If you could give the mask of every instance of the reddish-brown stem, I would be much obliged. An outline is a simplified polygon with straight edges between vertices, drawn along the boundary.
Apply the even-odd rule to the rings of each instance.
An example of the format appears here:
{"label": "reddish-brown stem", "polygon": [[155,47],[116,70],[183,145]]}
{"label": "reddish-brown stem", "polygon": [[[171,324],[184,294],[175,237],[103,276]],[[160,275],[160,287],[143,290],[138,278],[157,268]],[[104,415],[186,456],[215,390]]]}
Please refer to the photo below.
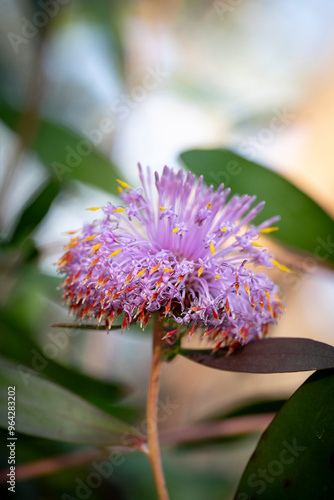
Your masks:
{"label": "reddish-brown stem", "polygon": [[148,454],[158,495],[159,500],[168,500],[169,498],[165,482],[161,459],[158,435],[157,414],[157,407],[159,391],[159,382],[162,365],[163,333],[162,324],[157,317],[154,319],[153,334],[153,347],[151,367],[147,401],[147,411],[146,415],[147,421],[148,447]]}
{"label": "reddish-brown stem", "polygon": [[[233,436],[244,433],[245,434],[252,432],[262,432],[271,422],[275,416],[275,413],[267,413],[269,414],[250,415],[235,417],[218,422],[211,422],[203,424],[196,424],[190,427],[169,430],[161,432],[160,437],[160,442],[164,445],[170,446],[208,439]],[[79,466],[94,460],[103,459],[110,451],[110,449],[84,449],[64,455],[50,457],[16,466],[16,480],[25,480],[53,473],[61,470]],[[5,482],[7,479],[8,468],[0,470],[0,484]],[[130,453],[131,448],[122,448],[122,454]]]}
{"label": "reddish-brown stem", "polygon": [[[101,460],[110,453],[110,449],[104,449],[89,448],[87,449],[81,449],[67,454],[50,457],[19,465],[16,468],[16,480],[21,481],[46,475],[65,469],[72,467],[78,467],[94,460]],[[8,478],[9,467],[0,471],[0,484],[5,482]]]}

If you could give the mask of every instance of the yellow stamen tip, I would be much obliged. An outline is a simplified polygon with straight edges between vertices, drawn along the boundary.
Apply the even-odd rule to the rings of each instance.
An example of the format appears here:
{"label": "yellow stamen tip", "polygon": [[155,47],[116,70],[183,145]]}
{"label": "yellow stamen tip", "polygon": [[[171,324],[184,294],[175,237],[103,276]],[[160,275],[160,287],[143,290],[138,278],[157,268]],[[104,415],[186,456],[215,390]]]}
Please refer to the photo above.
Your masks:
{"label": "yellow stamen tip", "polygon": [[107,258],[110,258],[117,255],[123,248],[123,247],[120,248],[111,253]]}
{"label": "yellow stamen tip", "polygon": [[172,233],[177,233],[179,230],[179,228],[174,228],[172,231]]}
{"label": "yellow stamen tip", "polygon": [[215,279],[219,279],[220,277],[221,276],[217,274],[216,276],[215,274]]}
{"label": "yellow stamen tip", "polygon": [[215,250],[213,243],[211,241],[210,246],[210,250],[213,256],[214,256]]}
{"label": "yellow stamen tip", "polygon": [[206,208],[209,209],[210,209],[212,205],[211,201],[210,204],[209,202]]}
{"label": "yellow stamen tip", "polygon": [[95,254],[101,246],[102,244],[102,242],[98,244],[93,246],[91,250],[93,251],[93,254]]}
{"label": "yellow stamen tip", "polygon": [[173,272],[173,269],[167,268],[163,268],[164,271],[169,273]]}
{"label": "yellow stamen tip", "polygon": [[266,228],[259,230],[259,233],[264,233],[262,234],[270,233],[274,231],[276,231],[280,228],[276,227],[269,227],[267,228]]}
{"label": "yellow stamen tip", "polygon": [[90,241],[99,235],[97,234],[93,235],[92,235],[82,240],[83,242],[88,241]]}
{"label": "yellow stamen tip", "polygon": [[199,268],[198,273],[198,277],[200,277],[203,272],[203,265]]}
{"label": "yellow stamen tip", "polygon": [[120,213],[125,211],[127,209],[123,208],[116,208],[118,209],[113,209],[113,212],[119,212]]}
{"label": "yellow stamen tip", "polygon": [[254,247],[262,247],[262,245],[256,242],[251,242]]}
{"label": "yellow stamen tip", "polygon": [[161,206],[161,207],[158,208],[162,211],[165,211],[166,209],[166,208]]}
{"label": "yellow stamen tip", "polygon": [[117,178],[117,182],[124,188],[128,189],[132,189],[132,187],[128,184],[125,182],[118,179]]}
{"label": "yellow stamen tip", "polygon": [[158,264],[151,269],[150,274],[150,275],[157,271],[160,265],[160,263]]}
{"label": "yellow stamen tip", "polygon": [[277,261],[273,259],[270,259],[273,264],[279,269],[282,271],[290,273],[293,273],[293,271],[289,269],[289,268],[284,265],[281,264]]}
{"label": "yellow stamen tip", "polygon": [[117,186],[117,189],[119,193],[122,193],[123,192],[123,188],[119,186]]}
{"label": "yellow stamen tip", "polygon": [[224,232],[228,229],[227,228],[226,226],[222,228],[221,231]]}
{"label": "yellow stamen tip", "polygon": [[146,268],[143,269],[137,273],[137,276],[136,274],[135,278],[143,276],[143,275],[146,271]]}
{"label": "yellow stamen tip", "polygon": [[86,208],[87,211],[96,211],[101,209],[104,207],[89,207],[91,208]]}

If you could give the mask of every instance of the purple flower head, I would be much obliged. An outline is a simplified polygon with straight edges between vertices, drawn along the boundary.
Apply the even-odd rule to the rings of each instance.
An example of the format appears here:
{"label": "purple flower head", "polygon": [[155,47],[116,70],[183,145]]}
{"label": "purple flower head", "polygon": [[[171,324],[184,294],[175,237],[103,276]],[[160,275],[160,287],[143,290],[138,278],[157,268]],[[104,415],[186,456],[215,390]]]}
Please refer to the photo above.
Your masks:
{"label": "purple flower head", "polygon": [[269,227],[280,218],[274,217],[256,227],[250,223],[263,208],[263,201],[252,208],[256,197],[235,195],[227,199],[231,191],[222,185],[216,190],[203,184],[203,177],[198,178],[189,172],[186,176],[181,170],[177,172],[165,167],[161,177],[155,172],[155,184],[148,168],[145,175],[139,165],[142,187],[135,190],[120,180],[123,206],[108,205],[102,208],[103,218],[84,226],[79,235],[73,238],[65,248],[66,252],[58,263],[59,272],[66,276],[63,286],[65,299],[76,316],[82,319],[93,317],[109,326],[117,315],[124,313],[123,328],[136,321],[145,327],[153,311],[176,322],[180,331],[188,331],[190,339],[196,328],[200,326],[204,337],[215,339],[217,348],[221,345],[238,345],[266,335],[270,324],[275,323],[284,308],[277,295],[278,288],[266,274],[254,272],[254,264],[269,267],[277,266],[287,272],[257,240],[261,232],[268,233],[278,228]]}

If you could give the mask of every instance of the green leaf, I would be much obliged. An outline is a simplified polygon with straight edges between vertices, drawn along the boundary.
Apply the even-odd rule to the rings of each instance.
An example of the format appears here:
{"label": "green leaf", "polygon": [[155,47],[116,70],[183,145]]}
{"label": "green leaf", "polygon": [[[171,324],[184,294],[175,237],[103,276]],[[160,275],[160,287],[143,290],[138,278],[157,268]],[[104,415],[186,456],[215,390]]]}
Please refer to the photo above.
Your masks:
{"label": "green leaf", "polygon": [[28,205],[26,207],[23,211],[16,225],[10,241],[10,245],[15,245],[23,241],[38,225],[46,215],[52,203],[60,191],[60,183],[53,179],[50,179],[47,183]]}
{"label": "green leaf", "polygon": [[257,499],[266,500],[293,500],[297,499],[310,500],[318,499],[325,500],[332,500],[334,496],[333,468],[334,460],[334,370],[326,370],[314,374],[296,391],[279,412],[262,436],[242,476],[236,496],[237,500]]}
{"label": "green leaf", "polygon": [[[260,416],[259,422],[262,423],[261,416],[266,417],[266,414],[277,413],[286,401],[286,399],[281,399],[277,400],[263,400],[246,403],[239,407],[226,412],[209,417],[199,423],[208,425],[226,421],[226,420],[231,422],[231,419],[237,417]],[[183,448],[194,448],[196,445],[196,449],[203,447],[226,444],[246,438],[252,433],[257,432],[254,428],[246,432],[239,430],[240,433],[236,433],[226,436],[217,435],[213,437],[203,437],[199,431],[193,441],[188,440],[180,445]]]}
{"label": "green leaf", "polygon": [[[124,414],[125,410],[118,405],[113,405],[130,393],[130,388],[118,382],[106,380],[101,380],[64,365],[60,364],[54,360],[46,357],[40,347],[32,340],[32,334],[26,326],[24,327],[16,320],[11,319],[8,311],[2,314],[2,320],[0,324],[3,335],[1,345],[2,353],[6,356],[14,360],[19,364],[29,366],[36,371],[41,371],[47,378],[82,397],[104,411],[116,416],[120,414]],[[69,335],[63,332],[51,331],[45,337],[44,348],[49,347],[52,353],[56,355],[68,347],[72,340],[73,334]]]}
{"label": "green leaf", "polygon": [[215,369],[240,372],[257,373],[274,373],[306,371],[330,368],[334,368],[334,347],[327,344],[309,339],[299,338],[281,338],[277,337],[258,340],[254,340],[242,347],[238,348],[232,353],[227,355],[229,348],[222,348],[213,353],[212,350],[205,349],[201,350],[180,348],[177,353],[192,361]]}
{"label": "green leaf", "polygon": [[66,328],[78,330],[97,330],[106,332],[110,330],[118,330],[122,329],[122,325],[110,325],[110,326],[107,331],[106,325],[102,324],[103,325],[95,324],[90,324],[68,323],[59,323],[57,324],[53,324],[52,327],[57,328]]}
{"label": "green leaf", "polygon": [[116,179],[118,175],[116,168],[108,158],[95,148],[87,138],[81,137],[68,128],[61,125],[43,120],[40,126],[38,135],[33,147],[45,163],[51,167],[59,182],[68,177],[109,192],[118,195]]}
{"label": "green leaf", "polygon": [[[190,452],[183,451],[181,455],[179,449],[170,448],[163,451],[163,463],[170,500],[229,500],[233,491],[233,466],[224,468],[217,464],[217,454],[215,457],[203,455],[203,451],[197,452],[193,448]],[[126,458],[122,466],[117,469],[117,477],[124,497],[118,496],[108,498],[135,500],[158,500],[148,460],[142,453],[131,453]]]}
{"label": "green leaf", "polygon": [[286,401],[286,399],[261,399],[259,400],[251,401],[243,403],[242,405],[231,410],[221,415],[215,416],[213,420],[220,420],[223,418],[228,418],[249,415],[257,415],[267,413],[277,413],[281,408]]}
{"label": "green leaf", "polygon": [[231,188],[232,194],[243,194],[256,195],[258,201],[265,201],[266,205],[259,215],[255,219],[256,224],[275,215],[280,215],[279,230],[269,235],[282,243],[313,253],[316,260],[319,264],[327,260],[334,264],[334,248],[333,244],[334,226],[334,221],[316,202],[282,176],[275,172],[258,164],[248,160],[229,150],[220,149],[212,150],[191,150],[181,154],[181,158],[187,167],[197,175],[203,175],[205,182],[209,185],[213,184],[216,188],[222,183]]}
{"label": "green leaf", "polygon": [[36,265],[25,265],[19,272],[20,281],[17,286],[16,294],[27,294],[33,290],[33,293],[39,293],[48,298],[61,300],[61,297],[59,291],[59,287],[61,283],[61,277],[54,276],[41,272]]}
{"label": "green leaf", "polygon": [[[115,180],[118,175],[117,170],[111,161],[104,155],[86,138],[79,135],[67,127],[61,124],[55,123],[45,119],[40,119],[37,134],[31,147],[39,156],[42,162],[48,169],[59,184],[69,179],[77,180],[111,193],[118,194],[117,188]],[[15,131],[17,123],[20,113],[6,103],[0,101],[0,112],[2,121],[9,127]],[[100,138],[104,134],[100,132]]]}
{"label": "green leaf", "polygon": [[260,432],[272,419],[274,414],[282,407],[286,400],[272,400],[252,403],[219,415],[210,416],[184,429],[167,431],[167,441],[163,431],[160,436],[162,443],[171,444],[185,448],[196,448],[226,444],[243,439],[248,438],[251,434]]}
{"label": "green leaf", "polygon": [[79,443],[93,443],[105,446],[114,445],[129,446],[129,442],[133,445],[137,439],[128,437],[133,435],[133,430],[126,424],[101,411],[81,398],[51,382],[38,376],[34,373],[0,357],[0,411],[0,426],[7,428],[7,395],[8,387],[15,387],[16,399],[16,418],[15,431],[44,438]]}

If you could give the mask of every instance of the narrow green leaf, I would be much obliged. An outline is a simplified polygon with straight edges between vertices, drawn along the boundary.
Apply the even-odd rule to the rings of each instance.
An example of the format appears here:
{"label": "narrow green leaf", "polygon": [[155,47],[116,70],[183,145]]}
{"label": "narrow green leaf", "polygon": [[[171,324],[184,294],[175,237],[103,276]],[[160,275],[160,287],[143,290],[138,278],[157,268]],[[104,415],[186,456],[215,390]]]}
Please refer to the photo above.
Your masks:
{"label": "narrow green leaf", "polygon": [[[32,340],[33,336],[26,325],[22,325],[17,319],[13,320],[10,316],[10,310],[2,314],[2,320],[0,324],[0,329],[3,334],[2,339],[2,354],[14,360],[19,365],[29,366],[34,370],[40,372],[50,380],[82,397],[89,402],[114,416],[118,417],[120,413],[124,415],[124,410],[120,411],[120,405],[115,406],[120,400],[130,393],[130,388],[124,384],[117,381],[107,380],[101,380],[69,367],[64,366],[56,361],[58,354],[69,346],[75,333],[68,334],[65,332],[50,331],[45,337],[42,348],[40,347]],[[45,351],[53,355],[55,359],[48,358],[44,353]],[[20,347],[18,350],[18,342]]]}
{"label": "narrow green leaf", "polygon": [[123,327],[120,325],[112,325],[107,329],[105,325],[91,324],[66,323],[60,323],[58,324],[53,324],[52,327],[57,328],[65,328],[83,330],[101,330],[105,332],[111,330],[119,330]]}
{"label": "narrow green leaf", "polygon": [[262,436],[242,476],[235,499],[240,500],[260,499],[265,500],[293,500],[297,499],[310,500],[318,499],[325,500],[332,500],[334,496],[333,470],[334,466],[334,369],[315,373],[296,391],[279,412]]}
{"label": "narrow green leaf", "polygon": [[[78,134],[64,125],[55,123],[45,119],[40,119],[37,134],[31,147],[39,156],[42,162],[48,169],[55,179],[60,185],[65,181],[69,179],[74,179],[114,194],[118,193],[115,180],[119,174],[114,164],[93,145],[91,141],[87,138]],[[15,131],[17,123],[20,113],[6,103],[0,101],[0,112],[2,121],[9,127]],[[100,130],[99,137],[102,138],[104,134]]]}
{"label": "narrow green leaf", "polygon": [[215,352],[207,349],[201,350],[180,348],[177,353],[197,363],[213,368],[230,371],[254,373],[273,373],[292,372],[316,370],[330,368],[334,368],[334,347],[330,345],[309,339],[299,338],[279,338],[277,337],[251,341],[243,347],[238,348],[228,356],[228,348],[222,348]]}
{"label": "narrow green leaf", "polygon": [[38,135],[33,146],[46,165],[52,169],[53,173],[60,182],[69,178],[77,180],[111,193],[118,195],[116,179],[119,175],[115,167],[109,159],[105,156],[86,138],[80,136],[68,128],[62,125],[43,120],[40,126]]}
{"label": "narrow green leaf", "polygon": [[326,261],[334,263],[334,221],[316,202],[282,176],[275,172],[263,166],[248,160],[229,150],[220,149],[212,150],[191,150],[181,154],[181,158],[187,167],[197,175],[203,175],[205,182],[209,185],[213,184],[216,188],[222,183],[231,188],[232,194],[243,194],[256,195],[258,201],[266,201],[265,207],[255,220],[257,223],[276,215],[280,215],[281,219],[278,224],[280,230],[269,235],[280,242],[314,254],[315,262],[320,264]]}
{"label": "narrow green leaf", "polygon": [[38,225],[46,215],[52,203],[60,191],[60,184],[56,180],[52,179],[47,182],[33,199],[24,209],[20,216],[13,233],[10,241],[10,245],[15,245],[23,241]]}
{"label": "narrow green leaf", "polygon": [[162,443],[176,446],[187,447],[215,445],[220,445],[232,440],[238,440],[246,437],[255,432],[261,432],[265,426],[269,425],[275,415],[272,414],[264,414],[260,415],[254,415],[243,417],[236,417],[220,421],[200,423],[183,428],[160,433]]}
{"label": "narrow green leaf", "polygon": [[[281,399],[279,400],[261,400],[248,403],[224,413],[217,413],[204,419],[190,427],[184,430],[184,434],[180,437],[179,441],[181,448],[207,447],[207,446],[227,444],[231,442],[246,438],[252,433],[261,431],[269,422],[270,415],[277,413],[286,401]],[[162,443],[164,439],[163,431],[161,435]],[[176,438],[176,445],[178,441]]]}
{"label": "narrow green leaf", "polygon": [[219,414],[210,419],[215,421],[233,417],[236,417],[250,415],[255,415],[267,413],[277,413],[281,408],[286,401],[286,399],[260,399],[256,400],[243,403],[242,402],[240,406],[230,410],[230,411]]}
{"label": "narrow green leaf", "polygon": [[102,445],[134,446],[137,439],[128,437],[133,435],[133,430],[126,424],[108,415],[79,397],[49,381],[38,376],[33,372],[0,357],[0,426],[7,428],[8,424],[7,415],[8,387],[15,387],[16,407],[16,431],[35,436],[62,441],[81,443],[92,443]]}

